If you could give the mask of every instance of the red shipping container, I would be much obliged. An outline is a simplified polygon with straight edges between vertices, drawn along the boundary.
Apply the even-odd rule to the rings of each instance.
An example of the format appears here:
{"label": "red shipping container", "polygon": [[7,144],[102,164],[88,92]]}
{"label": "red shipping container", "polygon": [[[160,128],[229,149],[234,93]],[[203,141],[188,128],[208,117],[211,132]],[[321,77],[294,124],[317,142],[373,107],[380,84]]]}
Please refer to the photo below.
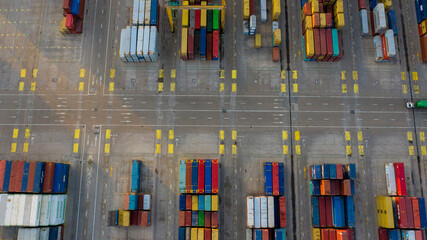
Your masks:
{"label": "red shipping container", "polygon": [[332,28],[333,25],[332,20],[332,13],[327,13],[325,14],[326,16],[326,28]]}
{"label": "red shipping container", "polygon": [[407,194],[406,185],[406,181],[404,164],[402,163],[394,163],[395,172],[396,180],[396,185],[399,197],[400,196],[406,196]]}
{"label": "red shipping container", "polygon": [[418,28],[419,36],[420,36],[424,35],[422,33],[422,25],[420,24],[418,24]]}
{"label": "red shipping container", "polygon": [[211,234],[212,236],[211,229],[209,228],[205,228],[204,231],[205,231],[204,234],[204,240],[211,240]]}
{"label": "red shipping container", "polygon": [[[314,45],[314,54],[313,59],[317,59],[321,54],[320,39],[319,29],[313,29]],[[310,169],[311,171],[311,168]],[[310,175],[311,177],[311,174]]]}
{"label": "red shipping container", "polygon": [[[187,51],[188,55],[188,60],[194,60],[194,28],[188,28],[188,47]],[[199,173],[199,177],[200,179],[200,175]]]}
{"label": "red shipping container", "polygon": [[138,211],[138,226],[142,226],[142,211]]}
{"label": "red shipping container", "polygon": [[350,180],[346,179],[348,180],[345,180],[341,181],[340,192],[341,195],[345,195],[347,196],[351,195],[351,189]]}
{"label": "red shipping container", "polygon": [[64,13],[71,13],[71,1],[69,0],[63,0],[63,9]]}
{"label": "red shipping container", "polygon": [[199,9],[197,10],[195,10],[195,29],[200,29],[201,17],[201,10]]}
{"label": "red shipping container", "polygon": [[66,20],[65,25],[67,29],[71,31],[72,30],[74,29],[74,16],[71,14],[67,14],[66,16]]}
{"label": "red shipping container", "polygon": [[12,161],[11,167],[10,180],[9,190],[7,191],[11,192],[14,192],[14,182],[16,181],[17,167],[18,161]]}
{"label": "red shipping container", "polygon": [[279,47],[273,47],[272,50],[273,51],[272,54],[272,58],[273,62],[279,62],[280,58],[280,51]]}
{"label": "red shipping container", "polygon": [[[324,194],[322,195],[331,195],[331,184],[330,180],[323,180],[322,179],[321,184],[323,184]],[[322,190],[322,185],[321,188]]]}
{"label": "red shipping container", "polygon": [[406,202],[404,198],[400,197],[396,197],[395,199],[397,215],[398,223],[398,227],[401,228],[407,228],[407,217]]}
{"label": "red shipping container", "polygon": [[134,226],[138,225],[138,211],[132,211],[130,212],[131,218],[130,225]]}
{"label": "red shipping container", "polygon": [[213,159],[212,162],[212,193],[218,193],[218,170],[219,164],[217,159]]}
{"label": "red shipping container", "polygon": [[[186,193],[190,193],[191,189],[191,181],[192,175],[191,160],[186,160],[186,176],[185,191]],[[191,195],[190,198],[191,200]]]}
{"label": "red shipping container", "polygon": [[414,223],[414,228],[421,228],[420,216],[419,203],[417,198],[413,197],[411,199],[412,203]]}
{"label": "red shipping container", "polygon": [[353,240],[354,238],[354,234],[352,229],[347,229],[348,234],[348,238],[349,240]]}
{"label": "red shipping container", "polygon": [[186,218],[185,222],[185,226],[187,227],[191,227],[192,223],[192,212],[190,211],[186,211],[185,214],[186,214],[185,217]]}
{"label": "red shipping container", "polygon": [[192,196],[190,195],[186,195],[186,210],[191,210],[192,208]]}
{"label": "red shipping container", "polygon": [[149,225],[149,221],[150,215],[149,217],[150,212],[148,211],[143,211],[142,214],[142,226],[144,227],[148,227]]}
{"label": "red shipping container", "polygon": [[212,212],[211,216],[212,216],[211,224],[212,228],[218,228],[218,212]]}
{"label": "red shipping container", "polygon": [[285,197],[279,197],[279,224],[281,228],[286,228],[287,223],[286,212],[286,201]]}
{"label": "red shipping container", "polygon": [[43,183],[42,192],[45,193],[51,193],[52,191],[53,185],[53,181],[54,173],[55,163],[51,162],[47,162],[45,165],[45,170]]}
{"label": "red shipping container", "polygon": [[85,0],[80,0],[79,13],[79,14],[75,16],[80,19],[84,19],[85,5]]}
{"label": "red shipping container", "polygon": [[337,174],[337,179],[343,179],[343,168],[342,164],[336,164],[336,169],[337,173],[336,176]]}
{"label": "red shipping container", "polygon": [[268,229],[262,229],[262,240],[270,240],[269,231]]}
{"label": "red shipping container", "polygon": [[[28,177],[27,187],[26,192],[31,193],[29,192],[33,192],[34,183],[35,179],[35,171],[37,162],[30,162]],[[1,190],[1,186],[0,184],[0,188]],[[1,185],[1,180],[0,183]],[[1,165],[0,167],[1,168]],[[1,170],[0,171],[1,173]]]}
{"label": "red shipping container", "polygon": [[205,219],[204,224],[205,222],[205,227],[211,227],[211,212],[205,211]]}
{"label": "red shipping container", "polygon": [[336,240],[337,238],[337,236],[336,229],[330,229],[329,232],[329,240]]}
{"label": "red shipping container", "polygon": [[141,195],[138,195],[138,209],[141,210],[143,209],[143,205],[144,199],[143,194],[139,194]]}
{"label": "red shipping container", "polygon": [[272,178],[273,194],[274,196],[278,196],[279,194],[279,185],[278,166],[278,162],[272,162]]}
{"label": "red shipping container", "polygon": [[213,60],[218,60],[219,52],[219,32],[218,30],[214,30],[213,33],[213,39],[212,43],[213,41],[212,50],[212,56]]}
{"label": "red shipping container", "polygon": [[318,13],[313,13],[312,18],[312,24],[313,28],[319,28],[320,26],[320,14]]}
{"label": "red shipping container", "polygon": [[303,15],[306,16],[310,16],[312,15],[311,4],[312,3],[308,2],[304,4],[303,11]]}
{"label": "red shipping container", "polygon": [[83,29],[83,20],[81,19],[75,19],[74,30],[70,31],[71,34],[81,34]]}
{"label": "red shipping container", "polygon": [[[331,195],[339,195],[340,193],[340,180],[334,180],[333,183],[334,187],[333,187],[334,189],[334,193]],[[332,183],[331,184],[332,186]],[[332,190],[331,191],[332,193]]]}
{"label": "red shipping container", "polygon": [[418,240],[424,240],[424,237],[423,230],[414,230],[415,234],[415,239]]}
{"label": "red shipping container", "polygon": [[1,192],[3,187],[4,181],[4,176],[5,170],[6,160],[0,160],[0,192]]}
{"label": "red shipping container", "polygon": [[330,29],[325,29],[326,33],[326,38],[327,50],[327,54],[324,60],[325,61],[327,61],[332,57],[333,53],[333,47],[332,34],[332,30]]}
{"label": "red shipping container", "polygon": [[326,221],[326,226],[328,227],[332,227],[333,225],[332,208],[332,204],[331,197],[325,197],[325,205]]}
{"label": "red shipping container", "polygon": [[327,54],[326,32],[325,29],[321,29],[319,30],[320,38],[321,54],[321,56],[317,59],[319,60],[323,60],[324,58]]}
{"label": "red shipping container", "polygon": [[372,36],[375,36],[375,27],[374,22],[373,11],[370,11],[370,18],[371,30]]}
{"label": "red shipping container", "polygon": [[[338,35],[339,51],[339,55],[334,59],[335,63],[336,61],[340,61],[341,60],[343,56],[343,52],[342,41],[341,31],[338,31]],[[340,164],[341,166],[340,168],[341,174],[342,177],[342,165]],[[338,166],[337,167],[338,169]],[[337,174],[338,176],[338,173]]]}
{"label": "red shipping container", "polygon": [[13,192],[21,192],[22,182],[23,178],[24,162],[25,161],[18,161],[17,164],[16,170],[15,181],[14,182],[10,181],[10,185],[11,183],[13,186]]}
{"label": "red shipping container", "polygon": [[179,211],[179,226],[181,227],[185,227],[186,219],[186,215],[185,211]]}
{"label": "red shipping container", "polygon": [[329,239],[329,229],[321,229],[321,238],[324,239]]}
{"label": "red shipping container", "polygon": [[206,52],[206,59],[209,60],[207,61],[212,60],[212,50],[213,42],[212,44],[213,38],[213,37],[212,33],[207,33],[207,37]]}
{"label": "red shipping container", "polygon": [[204,193],[205,184],[204,183],[205,173],[204,168],[205,170],[205,160],[201,159],[199,159],[198,162],[198,189],[197,193]]}
{"label": "red shipping container", "polygon": [[392,58],[388,57],[387,53],[386,42],[385,38],[385,34],[382,34],[381,36],[382,44],[382,48],[384,60],[389,60]]}
{"label": "red shipping container", "polygon": [[337,232],[337,238],[335,239],[340,240],[350,240],[348,231],[347,229],[345,230],[339,230],[335,231]]}
{"label": "red shipping container", "polygon": [[362,9],[366,9],[366,0],[358,0],[358,7],[359,11]]}
{"label": "red shipping container", "polygon": [[379,228],[378,230],[379,240],[388,240],[388,233],[387,229]]}
{"label": "red shipping container", "polygon": [[255,0],[249,0],[249,7],[250,15],[255,15]]}
{"label": "red shipping container", "polygon": [[406,206],[407,220],[407,227],[410,228],[414,228],[414,216],[413,211],[412,202],[411,198],[404,198],[406,202]]}
{"label": "red shipping container", "polygon": [[325,197],[319,197],[319,211],[320,223],[320,227],[326,227],[326,220],[325,203]]}
{"label": "red shipping container", "polygon": [[332,5],[328,5],[326,11],[326,13],[330,13],[333,14],[333,6]]}

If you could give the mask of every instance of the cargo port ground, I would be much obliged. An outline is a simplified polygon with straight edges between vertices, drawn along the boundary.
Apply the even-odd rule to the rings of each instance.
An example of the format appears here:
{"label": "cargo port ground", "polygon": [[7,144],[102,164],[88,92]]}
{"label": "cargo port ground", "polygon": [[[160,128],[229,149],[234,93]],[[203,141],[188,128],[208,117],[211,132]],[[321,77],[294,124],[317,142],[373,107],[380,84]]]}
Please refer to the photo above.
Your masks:
{"label": "cargo port ground", "polygon": [[[414,6],[411,1],[393,0],[399,28],[396,57],[389,63],[374,63],[372,37],[361,37],[357,1],[344,1],[346,27],[343,31],[344,57],[337,63],[315,63],[302,61],[302,39],[299,1],[282,0],[283,8],[279,23],[282,30],[281,62],[271,62],[271,17],[269,12],[267,23],[259,27],[263,36],[261,49],[253,49],[253,40],[243,35],[241,1],[226,1],[226,28],[220,43],[220,61],[183,61],[179,59],[180,33],[172,34],[163,6],[160,13],[159,56],[157,63],[122,63],[118,57],[120,30],[129,24],[132,0],[87,0],[83,35],[64,36],[59,33],[59,22],[62,18],[61,2],[44,0],[9,0],[0,2],[0,133],[0,155],[2,159],[19,160],[64,160],[71,163],[69,198],[64,239],[178,239],[179,160],[191,158],[220,158],[220,239],[243,239],[245,235],[245,197],[263,194],[263,163],[268,161],[285,163],[285,195],[287,199],[288,239],[311,239],[311,225],[308,165],[316,163],[356,163],[358,171],[355,196],[356,239],[376,239],[377,235],[375,195],[387,195],[385,180],[384,162],[405,162],[409,196],[425,197],[427,166],[425,111],[404,108],[407,101],[427,99],[427,68],[421,61],[418,32]],[[153,194],[152,226],[148,228],[107,228],[107,211],[122,207],[122,196],[129,188],[130,163],[132,159],[143,159],[143,192]],[[16,228],[3,227],[0,231],[0,239],[16,239]],[[163,85],[158,81],[160,68],[164,76]]]}

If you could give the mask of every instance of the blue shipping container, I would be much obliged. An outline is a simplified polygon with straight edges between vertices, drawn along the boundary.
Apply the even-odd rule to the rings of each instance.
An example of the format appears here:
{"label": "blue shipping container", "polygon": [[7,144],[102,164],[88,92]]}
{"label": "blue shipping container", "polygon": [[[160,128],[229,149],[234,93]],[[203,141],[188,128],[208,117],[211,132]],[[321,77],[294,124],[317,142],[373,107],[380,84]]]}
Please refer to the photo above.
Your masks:
{"label": "blue shipping container", "polygon": [[392,28],[394,35],[395,35],[399,34],[398,33],[397,21],[396,20],[395,11],[393,10],[389,10],[387,14],[388,18],[388,23],[391,30]]}
{"label": "blue shipping container", "polygon": [[319,201],[318,197],[313,197],[311,198],[312,212],[312,225],[315,227],[319,227],[320,225],[319,207]]}
{"label": "blue shipping container", "polygon": [[421,13],[419,5],[419,0],[415,0],[415,6],[417,21],[417,22],[419,25],[422,21]]}
{"label": "blue shipping container", "polygon": [[254,232],[254,239],[257,240],[262,240],[262,233],[261,229],[255,229]]}
{"label": "blue shipping container", "polygon": [[212,164],[211,159],[206,159],[205,164],[205,193],[211,193],[212,189]]}
{"label": "blue shipping container", "polygon": [[423,20],[427,18],[427,14],[426,9],[427,5],[427,1],[423,0],[416,0],[415,3],[415,7],[416,9],[417,21],[419,25]]}
{"label": "blue shipping container", "polygon": [[286,233],[285,228],[277,228],[279,229],[275,229],[275,234],[274,239],[277,240],[286,240]]}
{"label": "blue shipping container", "polygon": [[61,193],[62,191],[61,184],[61,180],[63,176],[63,164],[61,163],[56,163],[54,167],[53,187],[52,189],[53,193]]}
{"label": "blue shipping container", "polygon": [[44,179],[45,166],[45,162],[37,162],[36,164],[34,180],[33,191],[35,193],[39,193],[41,192]]}
{"label": "blue shipping container", "polygon": [[426,210],[425,199],[423,198],[418,198],[419,206],[420,218],[421,228],[427,228],[427,221]]}
{"label": "blue shipping container", "polygon": [[374,8],[375,8],[377,4],[377,0],[369,0],[369,4],[371,12]]}
{"label": "blue shipping container", "polygon": [[331,164],[330,167],[330,178],[332,179],[336,179],[337,177],[336,168],[336,164]]}
{"label": "blue shipping container", "polygon": [[179,208],[181,211],[186,210],[186,195],[179,195]]}
{"label": "blue shipping container", "polygon": [[284,165],[283,163],[279,163],[278,165],[279,179],[279,195],[284,195]]}
{"label": "blue shipping container", "polygon": [[304,4],[307,3],[307,0],[302,0],[300,1],[301,5],[301,9],[303,9]]}
{"label": "blue shipping container", "polygon": [[198,163],[197,159],[193,159],[192,164],[192,184],[191,193],[196,193],[198,189]]}
{"label": "blue shipping container", "polygon": [[204,195],[199,195],[198,198],[198,210],[200,211],[204,211],[205,209],[205,202]]}
{"label": "blue shipping container", "polygon": [[320,181],[316,180],[312,180],[310,183],[311,196],[312,195],[321,195],[320,185]]}
{"label": "blue shipping container", "polygon": [[200,31],[200,60],[206,60],[206,37],[207,39],[206,32],[206,28],[201,28]]}
{"label": "blue shipping container", "polygon": [[71,14],[75,15],[79,15],[80,4],[80,0],[72,0],[71,3]]}
{"label": "blue shipping container", "polygon": [[142,162],[138,160],[132,160],[132,167],[131,186],[131,192],[134,193],[138,193],[140,192],[140,188],[141,172]]}
{"label": "blue shipping container", "polygon": [[336,227],[344,227],[345,225],[345,214],[344,201],[343,197],[332,197],[332,202],[333,220],[333,226]]}
{"label": "blue shipping container", "polygon": [[179,230],[179,240],[185,240],[185,228],[184,227],[180,227]]}
{"label": "blue shipping container", "polygon": [[130,194],[129,197],[129,210],[137,210],[138,208],[138,195]]}
{"label": "blue shipping container", "polygon": [[274,197],[274,219],[275,217],[274,222],[275,226],[273,227],[278,228],[279,228],[280,218],[279,203],[279,199],[278,197]]}
{"label": "blue shipping container", "polygon": [[325,179],[330,179],[330,164],[323,164],[322,167],[322,178]]}
{"label": "blue shipping container", "polygon": [[351,191],[351,195],[354,195],[355,193],[355,189],[354,180],[350,180]]}
{"label": "blue shipping container", "polygon": [[272,166],[271,162],[266,162],[264,165],[264,176],[265,190],[265,194],[268,196],[272,195]]}
{"label": "blue shipping container", "polygon": [[388,239],[391,240],[401,240],[400,235],[400,230],[398,229],[394,229],[392,230],[388,230]]}
{"label": "blue shipping container", "polygon": [[156,0],[151,0],[151,6],[150,19],[150,23],[152,26],[157,25],[157,21],[158,5],[158,1]]}
{"label": "blue shipping container", "polygon": [[355,225],[355,220],[354,205],[354,201],[352,196],[348,196],[346,197],[345,198],[345,204],[346,226],[350,227],[354,227]]}
{"label": "blue shipping container", "polygon": [[70,171],[70,164],[65,164],[64,169],[63,183],[63,191],[64,189],[63,193],[67,193],[68,191],[68,186]]}
{"label": "blue shipping container", "polygon": [[49,227],[49,240],[57,240],[58,238],[57,239],[58,231],[58,227]]}
{"label": "blue shipping container", "polygon": [[6,161],[4,176],[4,179],[2,191],[4,192],[8,192],[9,190],[10,179],[11,171],[12,161]]}
{"label": "blue shipping container", "polygon": [[349,164],[349,171],[350,169],[349,174],[349,178],[351,179],[355,179],[356,177],[356,165],[354,163],[350,163],[352,164]]}
{"label": "blue shipping container", "polygon": [[198,226],[198,211],[192,211],[192,226]]}
{"label": "blue shipping container", "polygon": [[30,163],[28,162],[24,162],[23,176],[22,181],[21,188],[21,192],[26,192],[27,188],[28,180],[29,169]]}

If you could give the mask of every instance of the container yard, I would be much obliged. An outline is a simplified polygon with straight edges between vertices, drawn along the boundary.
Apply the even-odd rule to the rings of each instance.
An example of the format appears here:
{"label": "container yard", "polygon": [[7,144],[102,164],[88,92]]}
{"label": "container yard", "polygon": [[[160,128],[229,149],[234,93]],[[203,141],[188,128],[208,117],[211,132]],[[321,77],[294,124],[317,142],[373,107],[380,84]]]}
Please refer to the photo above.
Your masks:
{"label": "container yard", "polygon": [[20,228],[18,229],[18,233],[17,240],[31,240],[35,239],[42,240],[62,240],[64,236],[64,226],[59,226],[55,227],[33,228]]}
{"label": "container yard", "polygon": [[85,4],[86,0],[63,0],[63,17],[61,21],[60,22],[60,32],[63,34],[82,34],[83,30],[83,26],[85,11]]}

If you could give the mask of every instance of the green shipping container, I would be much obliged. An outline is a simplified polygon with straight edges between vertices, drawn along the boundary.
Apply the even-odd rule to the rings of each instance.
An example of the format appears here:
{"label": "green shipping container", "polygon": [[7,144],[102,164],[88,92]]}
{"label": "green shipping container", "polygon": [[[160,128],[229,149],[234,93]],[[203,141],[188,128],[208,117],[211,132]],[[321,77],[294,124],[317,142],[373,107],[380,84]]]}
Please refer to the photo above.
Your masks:
{"label": "green shipping container", "polygon": [[200,227],[204,227],[205,223],[204,222],[205,217],[203,216],[205,215],[204,212],[205,211],[199,211],[198,214],[198,226]]}
{"label": "green shipping container", "polygon": [[213,10],[208,10],[207,13],[207,32],[212,32],[213,30]]}
{"label": "green shipping container", "polygon": [[339,45],[338,34],[337,29],[332,29],[332,33],[333,49],[333,55],[331,56],[336,57],[339,55]]}
{"label": "green shipping container", "polygon": [[219,10],[213,10],[213,30],[219,30]]}

